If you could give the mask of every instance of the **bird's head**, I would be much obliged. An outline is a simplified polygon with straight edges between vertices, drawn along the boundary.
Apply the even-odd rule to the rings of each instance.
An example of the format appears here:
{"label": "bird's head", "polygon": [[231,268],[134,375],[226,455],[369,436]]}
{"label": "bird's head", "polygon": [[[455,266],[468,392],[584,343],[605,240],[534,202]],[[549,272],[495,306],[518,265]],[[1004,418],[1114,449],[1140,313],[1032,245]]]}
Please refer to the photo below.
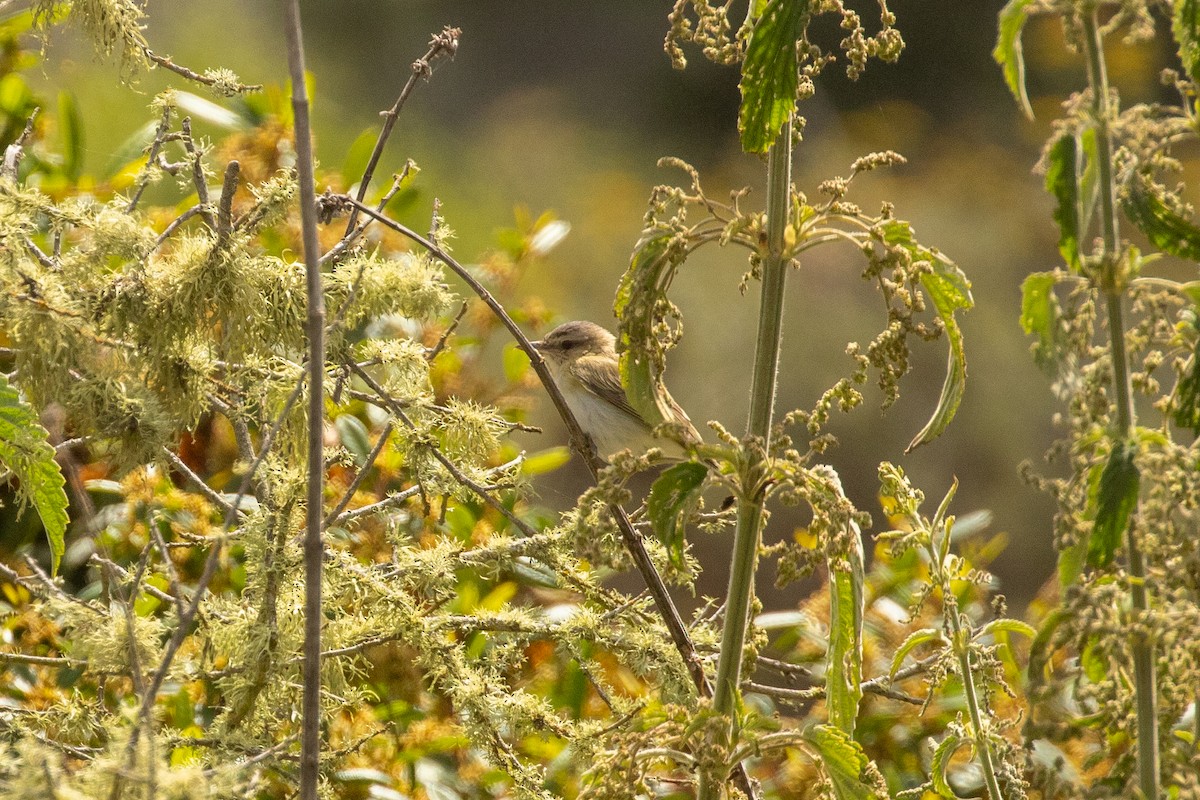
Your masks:
{"label": "bird's head", "polygon": [[615,337],[607,330],[589,321],[571,321],[558,326],[547,334],[544,339],[530,343],[548,360],[560,364],[569,364],[584,356],[597,355],[616,358]]}

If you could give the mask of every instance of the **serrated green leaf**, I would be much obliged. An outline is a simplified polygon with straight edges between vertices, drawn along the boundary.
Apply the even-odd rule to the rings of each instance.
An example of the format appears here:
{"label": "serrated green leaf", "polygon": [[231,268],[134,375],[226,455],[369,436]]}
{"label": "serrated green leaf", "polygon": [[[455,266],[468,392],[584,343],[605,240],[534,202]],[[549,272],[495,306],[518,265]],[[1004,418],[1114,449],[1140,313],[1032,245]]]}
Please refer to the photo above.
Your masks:
{"label": "serrated green leaf", "polygon": [[1088,565],[1094,568],[1103,568],[1111,563],[1121,539],[1127,528],[1130,517],[1137,505],[1140,480],[1140,473],[1134,461],[1136,446],[1133,442],[1123,441],[1114,446],[1100,479],[1095,522],[1088,548]]}
{"label": "serrated green leaf", "polygon": [[356,463],[360,466],[364,464],[372,448],[369,433],[361,420],[351,414],[343,414],[334,420],[335,427],[338,432],[341,444],[355,456]]}
{"label": "serrated green leaf", "polygon": [[64,538],[68,521],[68,499],[65,492],[65,480],[55,458],[55,450],[48,442],[49,434],[40,423],[37,412],[21,398],[18,391],[0,375],[0,462],[11,471],[18,481],[16,491],[21,504],[31,504],[38,514],[46,532],[51,554],[51,573],[55,574],[65,549]]}
{"label": "serrated green leaf", "polygon": [[1021,36],[1028,17],[1028,7],[1033,0],[1010,0],[999,13],[998,28],[998,39],[992,55],[1001,68],[1007,85],[1022,110],[1028,118],[1032,119],[1034,115],[1029,101],[1025,84],[1025,69]]}
{"label": "serrated green leaf", "polygon": [[84,142],[82,124],[77,104],[73,95],[66,91],[61,91],[58,96],[58,116],[57,121],[63,159],[63,171],[73,182],[81,175],[84,149]]}
{"label": "serrated green leaf", "polygon": [[1056,363],[1059,350],[1060,326],[1060,308],[1053,290],[1058,277],[1052,272],[1031,273],[1022,283],[1022,306],[1020,323],[1024,333],[1038,336],[1033,349],[1035,362],[1044,369],[1050,368]]}
{"label": "serrated green leaf", "polygon": [[571,457],[571,452],[569,448],[564,446],[559,446],[546,449],[526,456],[521,465],[521,472],[527,475],[538,475],[547,473],[557,469],[567,463]]}
{"label": "serrated green leaf", "polygon": [[799,61],[795,42],[805,27],[810,10],[810,0],[770,0],[755,24],[747,46],[739,87],[742,95],[738,123],[743,151],[750,153],[765,153],[795,110],[797,99]]}
{"label": "serrated green leaf", "polygon": [[685,565],[685,552],[684,521],[688,512],[694,507],[700,495],[708,469],[706,465],[695,462],[682,462],[664,471],[652,486],[646,501],[647,515],[659,539],[667,549],[672,564],[681,568]]}
{"label": "serrated green leaf", "polygon": [[968,738],[953,734],[948,734],[946,738],[942,740],[934,751],[930,771],[930,776],[933,790],[941,797],[954,799],[958,797],[948,783],[946,775],[949,764],[955,753],[965,744],[969,742]]}
{"label": "serrated green leaf", "polygon": [[1036,630],[1028,624],[1019,620],[1008,618],[994,619],[987,623],[976,633],[976,637],[984,637],[993,635],[997,632],[1004,632],[1020,634],[1031,639],[1036,636]]}
{"label": "serrated green leaf", "polygon": [[877,769],[859,744],[843,731],[828,725],[815,725],[805,731],[805,739],[816,749],[837,800],[886,800],[888,794]]}
{"label": "serrated green leaf", "polygon": [[862,697],[862,637],[864,606],[864,568],[861,547],[857,542],[842,561],[849,569],[833,569],[834,561],[830,561],[829,577],[830,603],[829,643],[826,666],[826,702],[830,724],[853,736],[860,702]]}
{"label": "serrated green leaf", "polygon": [[1060,585],[1064,589],[1074,585],[1082,574],[1088,549],[1089,542],[1084,538],[1073,545],[1063,548],[1059,553],[1056,565],[1056,570]]}
{"label": "serrated green leaf", "polygon": [[1158,249],[1174,256],[1192,261],[1200,261],[1200,229],[1171,209],[1153,189],[1148,178],[1144,176],[1135,176],[1130,179],[1127,191],[1122,195],[1122,208],[1133,223]]}
{"label": "serrated green leaf", "polygon": [[645,232],[635,248],[630,265],[623,276],[615,300],[614,311],[618,321],[618,344],[621,379],[629,401],[652,428],[672,418],[668,395],[662,380],[665,359],[662,346],[654,331],[660,320],[661,307],[666,299],[666,291],[685,255],[673,231],[650,230]]}
{"label": "serrated green leaf", "polygon": [[1172,31],[1178,47],[1179,57],[1189,77],[1194,81],[1200,81],[1200,0],[1173,0]]}
{"label": "serrated green leaf", "polygon": [[[1196,344],[1193,349],[1193,353],[1185,372],[1180,376],[1176,387],[1172,418],[1175,423],[1181,427],[1190,429],[1194,435],[1200,435],[1200,335],[1197,335]],[[1200,310],[1193,310],[1193,314],[1200,313]]]}
{"label": "serrated green leaf", "polygon": [[931,628],[923,628],[909,634],[894,654],[889,670],[889,679],[893,678],[906,657],[917,647],[932,642],[945,642],[941,629]]}
{"label": "serrated green leaf", "polygon": [[1073,271],[1078,272],[1080,267],[1080,237],[1081,217],[1078,161],[1081,154],[1077,140],[1073,132],[1065,132],[1054,142],[1047,154],[1047,169],[1044,187],[1055,198],[1056,204],[1053,217],[1059,229],[1059,248],[1064,260]]}
{"label": "serrated green leaf", "polygon": [[1044,683],[1046,671],[1049,665],[1053,652],[1050,647],[1057,629],[1072,616],[1067,610],[1060,606],[1051,611],[1047,617],[1042,623],[1031,643],[1027,673],[1031,683],[1036,684]]}
{"label": "serrated green leaf", "polygon": [[916,256],[931,262],[932,271],[922,274],[921,282],[943,324],[949,345],[947,373],[937,407],[927,423],[906,448],[907,453],[940,435],[952,420],[961,402],[966,383],[966,361],[962,334],[954,315],[958,311],[973,307],[969,281],[955,264],[936,251],[915,246]]}

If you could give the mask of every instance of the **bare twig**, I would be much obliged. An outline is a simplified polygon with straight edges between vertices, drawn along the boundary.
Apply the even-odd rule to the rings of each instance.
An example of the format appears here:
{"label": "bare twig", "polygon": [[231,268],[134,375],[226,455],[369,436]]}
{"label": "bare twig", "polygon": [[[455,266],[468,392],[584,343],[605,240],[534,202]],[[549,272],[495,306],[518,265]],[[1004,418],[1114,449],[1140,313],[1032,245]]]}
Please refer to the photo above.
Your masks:
{"label": "bare twig", "polygon": [[[148,48],[143,46],[142,51],[149,60],[158,65],[187,79],[214,88],[220,81],[213,75],[208,73],[202,74],[175,63],[169,57],[158,55]],[[257,84],[249,85],[239,82],[233,84],[223,84],[222,89],[228,91],[239,94],[258,91],[262,90],[262,85]]]}
{"label": "bare twig", "polygon": [[197,147],[192,133],[190,117],[184,117],[181,122],[182,141],[189,158],[191,166],[193,183],[197,191],[201,214],[210,228],[216,231],[217,227],[216,219],[213,213],[207,183],[207,178],[204,172],[202,154]]}
{"label": "bare twig", "polygon": [[450,324],[442,334],[434,347],[427,354],[425,359],[429,362],[433,362],[445,347],[449,339],[457,329],[468,310],[469,305],[465,300],[456,315]]}
{"label": "bare twig", "polygon": [[156,129],[155,136],[149,147],[147,157],[147,164],[142,170],[138,178],[137,187],[126,208],[126,213],[132,213],[149,183],[150,179],[150,168],[155,165],[159,157],[161,149],[168,135],[170,126],[170,118],[172,110],[170,104],[164,104],[160,121]]}
{"label": "bare twig", "polygon": [[[458,47],[461,30],[457,28],[447,27],[431,38],[427,52],[412,65],[412,73],[391,109],[382,113],[384,124],[360,181],[356,197],[360,203],[365,197],[372,177],[397,120],[400,111],[420,78],[429,78],[432,74],[432,63],[442,56],[453,57]],[[346,235],[355,229],[358,214],[352,212],[346,226]]]}
{"label": "bare twig", "polygon": [[203,207],[197,204],[184,211],[180,216],[171,221],[157,238],[152,249],[157,249],[181,226],[190,219],[203,211]]}
{"label": "bare twig", "polygon": [[323,527],[327,527],[333,523],[350,502],[373,466],[375,461],[386,444],[393,429],[393,425],[389,421],[381,432],[378,440],[372,449],[352,482],[343,495],[336,507],[324,518]]}
{"label": "bare twig", "polygon": [[[321,263],[323,267],[330,261],[337,258],[359,239],[373,220],[370,219],[357,225],[354,230],[346,234],[326,253],[321,258]],[[376,205],[376,209],[382,212],[402,186],[404,182],[413,170],[417,170],[417,165],[409,158],[400,172],[394,175],[391,186]],[[343,316],[339,311],[338,318]],[[353,292],[348,297],[353,297]]]}
{"label": "bare twig", "polygon": [[304,548],[305,580],[305,613],[300,791],[301,800],[317,800],[320,756],[321,642],[322,601],[321,580],[323,553],[321,508],[323,493],[324,462],[323,458],[325,334],[325,316],[316,213],[314,165],[307,93],[304,77],[305,62],[299,0],[290,0],[286,5],[286,26],[289,72],[292,83],[292,102],[305,262],[306,266],[308,365],[309,382],[306,529]]}
{"label": "bare twig", "polygon": [[2,167],[0,165],[0,177],[6,178],[16,181],[20,162],[24,156],[24,146],[32,135],[36,118],[41,108],[34,108],[21,134],[5,150]]}
{"label": "bare twig", "polygon": [[176,469],[183,473],[207,499],[227,514],[232,514],[244,519],[245,514],[233,505],[218,492],[211,487],[197,474],[175,453],[168,448],[163,447],[162,452]]}
{"label": "bare twig", "polygon": [[218,206],[217,225],[218,245],[227,240],[232,230],[232,201],[238,185],[240,170],[240,163],[235,160],[231,160],[226,167],[220,200]]}

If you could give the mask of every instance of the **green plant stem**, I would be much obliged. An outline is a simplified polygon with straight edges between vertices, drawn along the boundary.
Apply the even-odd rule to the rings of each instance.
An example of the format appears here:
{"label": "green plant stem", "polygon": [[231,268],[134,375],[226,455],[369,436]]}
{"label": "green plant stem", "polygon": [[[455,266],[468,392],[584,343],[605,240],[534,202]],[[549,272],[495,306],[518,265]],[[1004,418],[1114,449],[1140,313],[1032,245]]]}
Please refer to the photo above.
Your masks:
{"label": "green plant stem", "polygon": [[[789,119],[768,153],[767,176],[767,252],[763,258],[761,299],[747,436],[761,442],[762,451],[752,455],[742,470],[742,492],[739,503],[724,626],[714,690],[713,710],[728,719],[724,746],[729,747],[736,739],[734,713],[736,709],[750,608],[754,593],[754,576],[764,517],[764,491],[775,397],[782,326],[784,288],[788,265],[783,256],[791,186],[792,127]],[[715,800],[721,795],[721,786],[706,779],[701,779],[699,800]]]}
{"label": "green plant stem", "polygon": [[946,613],[950,620],[952,639],[958,660],[964,695],[972,725],[975,749],[983,773],[989,797],[993,800],[1003,800],[1004,796],[1001,792],[994,764],[994,755],[984,724],[970,660],[970,635],[962,626],[957,605],[950,593],[950,582],[943,576],[941,584],[945,602],[948,606]]}
{"label": "green plant stem", "polygon": [[[1119,268],[1118,231],[1112,163],[1113,150],[1109,126],[1112,117],[1097,6],[1094,2],[1082,16],[1089,82],[1092,94],[1092,113],[1096,135],[1102,231],[1101,282],[1105,298],[1113,372],[1113,388],[1117,410],[1117,424],[1113,443],[1128,439],[1135,423],[1124,333],[1122,305],[1123,282]],[[1157,679],[1153,645],[1144,633],[1135,633],[1132,643],[1134,665],[1138,736],[1137,743],[1139,785],[1145,800],[1156,800],[1159,796],[1159,753],[1157,709]],[[1126,530],[1132,606],[1141,623],[1150,609],[1145,585],[1146,570],[1132,524]]]}
{"label": "green plant stem", "polygon": [[307,91],[304,78],[305,66],[299,0],[286,0],[286,28],[289,70],[292,86],[292,101],[304,256],[306,265],[308,364],[309,385],[306,520],[304,545],[305,595],[305,617],[300,778],[300,800],[317,800],[320,759],[321,623],[323,617],[321,584],[323,551],[322,538],[324,391],[325,346],[324,337],[325,315],[316,214],[314,163]]}

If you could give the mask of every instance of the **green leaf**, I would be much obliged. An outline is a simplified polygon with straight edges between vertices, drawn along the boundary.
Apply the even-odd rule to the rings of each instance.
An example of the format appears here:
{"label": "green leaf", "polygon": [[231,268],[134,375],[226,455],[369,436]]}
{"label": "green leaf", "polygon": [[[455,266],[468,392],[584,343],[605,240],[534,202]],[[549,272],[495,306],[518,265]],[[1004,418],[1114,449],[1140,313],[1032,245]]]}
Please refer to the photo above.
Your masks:
{"label": "green leaf", "polygon": [[1097,514],[1088,549],[1088,565],[1094,568],[1103,568],[1111,563],[1122,536],[1126,530],[1131,516],[1137,505],[1140,480],[1140,473],[1134,461],[1136,446],[1133,442],[1123,441],[1114,446],[1100,479]]}
{"label": "green leaf", "polygon": [[1088,549],[1089,543],[1086,539],[1082,539],[1074,544],[1064,548],[1059,553],[1056,566],[1057,575],[1060,583],[1060,587],[1064,589],[1074,585],[1082,573]]}
{"label": "green leaf", "polygon": [[379,130],[375,127],[369,127],[361,132],[348,149],[341,168],[340,173],[346,186],[355,186],[361,179],[379,136]]}
{"label": "green leaf", "polygon": [[73,95],[66,91],[61,91],[58,96],[58,126],[63,158],[63,171],[71,181],[76,181],[81,175],[84,149],[84,142],[82,124],[77,104]]}
{"label": "green leaf", "polygon": [[889,680],[894,677],[904,660],[915,647],[932,642],[945,643],[945,639],[941,630],[934,628],[923,628],[908,635],[893,656],[889,672]]}
{"label": "green leaf", "polygon": [[682,462],[664,471],[652,486],[646,502],[648,516],[659,539],[667,549],[672,564],[681,569],[684,565],[685,544],[684,531],[684,521],[688,512],[694,507],[700,496],[704,480],[708,472],[707,466],[697,462]]}
{"label": "green leaf", "polygon": [[1053,290],[1058,278],[1054,272],[1031,273],[1022,283],[1022,306],[1020,323],[1024,333],[1037,335],[1037,341],[1033,347],[1035,362],[1044,369],[1052,368],[1056,364],[1060,346],[1060,308]]}
{"label": "green leaf", "polygon": [[1027,117],[1032,119],[1034,115],[1027,94],[1025,83],[1025,71],[1021,35],[1028,18],[1028,7],[1034,0],[1010,0],[999,13],[997,43],[992,54],[994,59],[1002,69],[1005,81],[1014,97]]}
{"label": "green leaf", "polygon": [[559,446],[546,449],[526,456],[521,465],[522,473],[530,476],[543,474],[554,471],[568,462],[572,456],[569,448],[565,446]]}
{"label": "green leaf", "polygon": [[1036,631],[1033,627],[1022,621],[1009,618],[991,620],[976,632],[976,638],[991,636],[998,632],[1016,633],[1032,639],[1036,636]]}
{"label": "green leaf", "polygon": [[1200,313],[1200,309],[1192,309],[1191,326],[1196,337],[1196,344],[1186,372],[1180,375],[1176,388],[1172,418],[1178,426],[1192,430],[1193,435],[1200,435],[1200,334],[1197,330],[1196,319]]}
{"label": "green leaf", "polygon": [[[854,544],[844,560],[829,560],[830,616],[826,671],[826,700],[830,724],[853,737],[862,692],[862,638],[864,607],[864,570],[861,546],[856,537]],[[849,569],[835,569],[834,565],[839,562],[848,564]]]}
{"label": "green leaf", "polygon": [[1135,176],[1130,179],[1127,190],[1122,197],[1122,208],[1133,223],[1159,250],[1183,259],[1194,261],[1200,260],[1200,229],[1168,206],[1154,189],[1146,176]]}
{"label": "green leaf", "polygon": [[358,418],[351,414],[343,414],[334,420],[335,427],[338,432],[340,441],[355,457],[356,463],[361,467],[366,461],[372,448],[370,437],[365,425]]}
{"label": "green leaf", "polygon": [[103,173],[105,179],[111,178],[132,162],[137,161],[145,161],[146,156],[145,151],[154,139],[157,130],[158,122],[154,121],[149,121],[136,130],[111,152]]}
{"label": "green leaf", "polygon": [[739,86],[742,95],[738,123],[743,150],[749,153],[765,153],[796,108],[799,64],[796,41],[806,25],[810,10],[810,0],[771,0],[755,24],[748,43]]}
{"label": "green leaf", "polygon": [[1071,619],[1072,615],[1064,608],[1060,606],[1051,611],[1038,630],[1031,644],[1027,672],[1031,683],[1039,685],[1045,682],[1045,673],[1049,665],[1053,652],[1051,644],[1058,629],[1063,623]]}
{"label": "green leaf", "polygon": [[951,760],[956,752],[969,741],[966,737],[949,733],[936,748],[932,759],[930,776],[933,790],[940,796],[944,798],[957,798],[958,796],[947,782],[946,773]]}
{"label": "green leaf", "polygon": [[1081,217],[1078,162],[1080,153],[1075,135],[1071,132],[1065,132],[1055,141],[1047,154],[1047,171],[1045,181],[1046,190],[1057,200],[1053,217],[1059,228],[1059,249],[1065,261],[1073,271],[1078,272],[1080,267],[1080,237]]}
{"label": "green leaf", "polygon": [[932,440],[942,433],[952,420],[961,402],[966,380],[966,361],[962,334],[954,316],[955,312],[973,307],[969,281],[954,263],[935,250],[914,246],[915,256],[930,261],[933,270],[920,276],[922,285],[932,301],[944,327],[949,344],[947,373],[937,407],[925,426],[908,445],[906,453]]}
{"label": "green leaf", "polygon": [[64,489],[65,480],[55,458],[55,451],[48,441],[48,432],[40,423],[37,412],[21,398],[16,388],[10,385],[4,377],[0,375],[0,463],[12,471],[18,482],[16,489],[20,505],[31,504],[37,512],[46,532],[51,553],[51,573],[55,574],[65,549],[64,536],[68,521],[68,500]]}
{"label": "green leaf", "polygon": [[619,321],[618,336],[619,342],[621,381],[630,402],[648,424],[653,427],[673,418],[662,376],[665,365],[664,349],[654,330],[661,321],[662,307],[668,305],[665,294],[686,254],[673,231],[649,230],[644,233],[635,248],[630,265],[621,280],[614,305],[614,311]]}
{"label": "green leaf", "polygon": [[1178,46],[1179,57],[1189,77],[1194,81],[1200,81],[1200,0],[1173,0],[1172,30]]}
{"label": "green leaf", "polygon": [[838,800],[886,800],[888,796],[882,777],[861,746],[843,731],[828,725],[816,725],[807,729],[804,734],[806,740],[816,749],[832,785],[834,796]]}
{"label": "green leaf", "polygon": [[530,369],[530,362],[528,356],[514,343],[505,344],[502,354],[502,363],[505,379],[511,384],[520,384]]}

